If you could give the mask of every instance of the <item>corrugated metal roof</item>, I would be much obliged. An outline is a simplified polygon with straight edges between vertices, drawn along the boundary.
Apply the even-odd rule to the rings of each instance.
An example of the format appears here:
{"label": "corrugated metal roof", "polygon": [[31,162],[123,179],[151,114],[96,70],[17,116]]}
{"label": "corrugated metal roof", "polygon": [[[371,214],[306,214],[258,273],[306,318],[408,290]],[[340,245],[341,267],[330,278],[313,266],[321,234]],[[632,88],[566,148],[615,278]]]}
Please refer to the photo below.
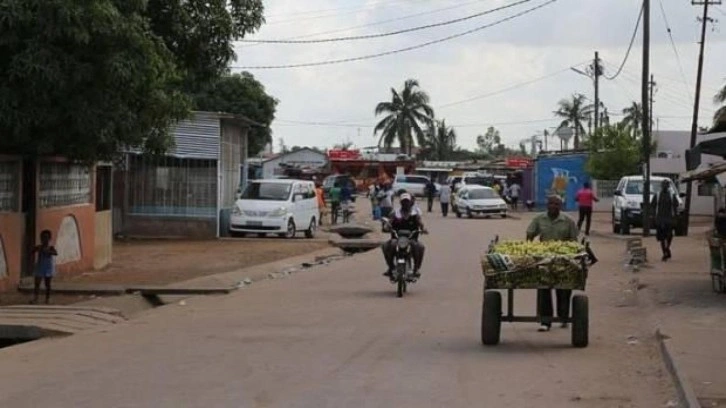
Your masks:
{"label": "corrugated metal roof", "polygon": [[220,138],[221,132],[219,114],[203,112],[195,112],[191,119],[182,121],[173,127],[172,131],[175,141],[175,146],[169,153],[176,156],[192,158],[207,159],[218,159],[219,155]]}

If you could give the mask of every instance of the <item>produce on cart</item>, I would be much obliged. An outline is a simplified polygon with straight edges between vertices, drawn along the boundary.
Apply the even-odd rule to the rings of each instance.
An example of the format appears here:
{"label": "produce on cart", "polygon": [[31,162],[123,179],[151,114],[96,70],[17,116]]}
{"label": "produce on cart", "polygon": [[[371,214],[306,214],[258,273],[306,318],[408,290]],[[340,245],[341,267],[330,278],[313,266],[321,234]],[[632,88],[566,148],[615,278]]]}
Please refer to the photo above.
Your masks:
{"label": "produce on cart", "polygon": [[[484,298],[482,314],[482,341],[486,346],[499,344],[501,322],[540,322],[540,316],[513,316],[513,294],[515,289],[569,289],[584,290],[588,272],[588,265],[597,261],[588,244],[572,241],[509,241],[499,242],[497,238],[491,243],[487,252],[481,259],[482,271],[485,279],[484,288]],[[572,317],[557,317],[554,321],[572,323],[572,344],[576,347],[586,347],[588,343],[589,322],[588,299],[585,294],[578,294],[572,297]],[[507,289],[507,313],[503,316],[501,294],[498,289]]]}
{"label": "produce on cart", "polygon": [[583,266],[583,262],[588,256],[586,246],[574,241],[546,241],[542,242],[528,241],[505,241],[492,244],[487,254],[482,257],[482,269],[485,279],[485,287],[489,289],[533,289],[542,288],[575,289],[584,290],[588,271]]}

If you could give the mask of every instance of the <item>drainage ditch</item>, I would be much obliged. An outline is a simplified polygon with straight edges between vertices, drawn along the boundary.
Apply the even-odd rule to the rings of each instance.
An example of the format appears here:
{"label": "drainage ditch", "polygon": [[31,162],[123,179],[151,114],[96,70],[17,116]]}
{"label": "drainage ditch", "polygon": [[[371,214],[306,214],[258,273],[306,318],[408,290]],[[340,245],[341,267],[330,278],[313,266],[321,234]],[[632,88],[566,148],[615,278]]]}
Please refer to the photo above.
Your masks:
{"label": "drainage ditch", "polygon": [[4,325],[0,325],[0,349],[38,340],[49,335],[48,333],[35,326]]}

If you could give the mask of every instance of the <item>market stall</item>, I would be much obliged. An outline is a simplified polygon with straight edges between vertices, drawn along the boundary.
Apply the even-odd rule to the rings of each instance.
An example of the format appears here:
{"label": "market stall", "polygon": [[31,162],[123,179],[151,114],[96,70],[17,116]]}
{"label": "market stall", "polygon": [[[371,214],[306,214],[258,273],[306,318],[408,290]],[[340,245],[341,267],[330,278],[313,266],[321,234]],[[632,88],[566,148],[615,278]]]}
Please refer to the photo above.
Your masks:
{"label": "market stall", "polygon": [[709,238],[709,244],[711,265],[710,270],[713,290],[720,293],[726,293],[726,203],[725,199],[726,193],[726,162],[709,165],[702,165],[684,174],[681,179],[685,182],[690,181],[708,184],[713,194],[714,200],[714,223],[713,234]]}

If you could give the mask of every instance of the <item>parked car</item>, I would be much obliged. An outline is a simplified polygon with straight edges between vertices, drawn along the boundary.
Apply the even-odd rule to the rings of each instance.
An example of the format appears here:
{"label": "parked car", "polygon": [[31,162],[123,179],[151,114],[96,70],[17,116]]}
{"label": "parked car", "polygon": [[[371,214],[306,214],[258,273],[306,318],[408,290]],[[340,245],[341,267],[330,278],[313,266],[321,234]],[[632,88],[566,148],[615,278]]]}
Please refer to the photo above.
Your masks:
{"label": "parked car", "polygon": [[[401,190],[405,190],[410,194],[421,197],[426,195],[425,187],[430,181],[429,177],[417,175],[397,175],[394,180],[393,185],[393,190],[396,194]],[[437,195],[440,190],[440,186],[438,183],[434,183]]]}
{"label": "parked car", "polygon": [[235,236],[243,236],[249,233],[256,233],[262,236],[268,233],[276,233],[279,237],[292,238],[300,231],[304,231],[306,238],[313,238],[316,232],[320,213],[316,196],[314,183],[310,181],[283,179],[264,179],[251,181],[235,204],[230,219],[230,233]]}
{"label": "parked car", "polygon": [[476,185],[464,185],[459,190],[456,195],[455,205],[452,209],[456,216],[460,218],[465,213],[470,219],[475,215],[481,214],[488,215],[499,215],[503,218],[507,218],[507,213],[508,207],[505,201],[492,188]]}
{"label": "parked car", "polygon": [[[644,176],[627,176],[620,179],[616,188],[613,199],[611,220],[613,233],[617,233],[625,235],[630,233],[631,228],[642,228],[643,224],[642,220],[643,202]],[[685,213],[684,200],[685,194],[681,193],[676,189],[675,184],[671,180],[670,184],[670,192],[677,197],[678,203],[678,215],[676,219],[675,234],[681,236],[685,234]],[[661,191],[662,183],[671,179],[665,177],[651,176],[650,181],[650,189],[651,201],[655,194]],[[651,220],[651,227],[653,227],[654,217]]]}
{"label": "parked car", "polygon": [[352,201],[355,202],[357,197],[357,189],[355,181],[350,175],[342,175],[339,174],[335,175],[331,175],[325,178],[322,185],[324,193],[325,198],[327,201],[330,197],[330,190],[334,187],[342,187],[347,184],[352,192]]}

